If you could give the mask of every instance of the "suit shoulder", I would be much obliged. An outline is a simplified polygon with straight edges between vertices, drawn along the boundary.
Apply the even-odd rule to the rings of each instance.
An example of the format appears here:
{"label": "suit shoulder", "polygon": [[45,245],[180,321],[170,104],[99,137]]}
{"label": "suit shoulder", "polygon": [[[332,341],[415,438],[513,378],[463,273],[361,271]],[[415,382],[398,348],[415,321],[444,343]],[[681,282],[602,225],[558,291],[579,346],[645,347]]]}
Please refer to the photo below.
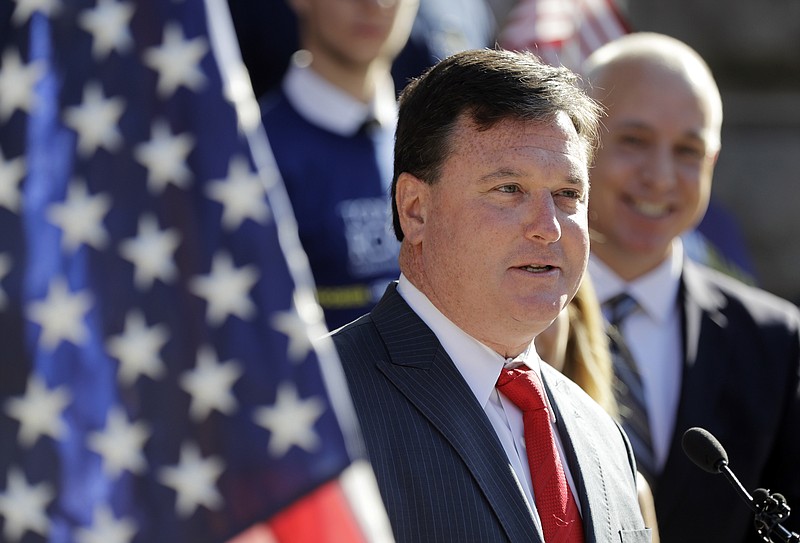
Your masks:
{"label": "suit shoulder", "polygon": [[755,320],[764,321],[777,320],[789,323],[795,328],[800,327],[800,309],[794,304],[789,301],[759,287],[753,286],[703,265],[695,264],[690,269],[701,278],[706,287],[715,291],[725,300],[725,305],[731,309],[740,308],[753,316]]}
{"label": "suit shoulder", "polygon": [[367,313],[353,321],[338,328],[333,330],[329,334],[336,344],[346,344],[350,342],[357,341],[366,333],[377,332],[374,322],[371,317],[371,314]]}
{"label": "suit shoulder", "polygon": [[362,358],[378,351],[384,352],[383,342],[370,314],[367,314],[351,322],[330,333],[331,338],[335,345],[343,364],[348,364],[352,358]]}

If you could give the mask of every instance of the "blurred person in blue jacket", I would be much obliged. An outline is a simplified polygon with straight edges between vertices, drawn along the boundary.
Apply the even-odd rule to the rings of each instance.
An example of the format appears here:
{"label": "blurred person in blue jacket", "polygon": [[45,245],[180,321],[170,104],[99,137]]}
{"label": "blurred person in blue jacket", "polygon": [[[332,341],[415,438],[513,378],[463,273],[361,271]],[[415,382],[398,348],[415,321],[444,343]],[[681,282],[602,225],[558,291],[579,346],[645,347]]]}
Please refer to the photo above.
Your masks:
{"label": "blurred person in blue jacket", "polygon": [[398,256],[399,244],[392,233],[389,199],[393,159],[393,142],[397,111],[394,86],[390,71],[392,62],[407,41],[418,5],[416,0],[373,1],[331,0],[292,0],[291,4],[299,21],[301,49],[296,53],[279,87],[261,99],[263,122],[297,219],[301,241],[308,256],[317,287],[318,298],[329,328],[334,329],[368,312],[380,297],[388,284],[399,277]]}

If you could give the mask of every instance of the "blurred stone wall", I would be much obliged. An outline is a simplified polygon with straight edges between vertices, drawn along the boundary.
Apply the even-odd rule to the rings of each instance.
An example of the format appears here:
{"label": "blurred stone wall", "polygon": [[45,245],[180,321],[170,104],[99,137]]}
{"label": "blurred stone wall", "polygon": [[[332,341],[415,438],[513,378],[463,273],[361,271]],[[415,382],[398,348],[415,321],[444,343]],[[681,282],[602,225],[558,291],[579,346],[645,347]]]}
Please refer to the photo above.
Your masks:
{"label": "blurred stone wall", "polygon": [[619,0],[619,4],[635,30],[660,32],[683,40],[700,52],[709,64],[720,86],[724,106],[723,145],[714,180],[713,196],[738,218],[756,267],[761,286],[796,303],[800,303],[800,0]]}

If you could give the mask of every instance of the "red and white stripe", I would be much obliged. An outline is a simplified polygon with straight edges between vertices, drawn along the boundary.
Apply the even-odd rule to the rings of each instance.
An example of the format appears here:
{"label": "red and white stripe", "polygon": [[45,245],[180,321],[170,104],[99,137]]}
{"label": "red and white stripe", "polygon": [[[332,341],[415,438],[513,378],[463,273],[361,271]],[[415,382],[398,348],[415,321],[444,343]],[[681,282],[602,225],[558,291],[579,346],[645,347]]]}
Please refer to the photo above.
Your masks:
{"label": "red and white stripe", "polygon": [[498,42],[502,48],[513,50],[529,50],[539,55],[544,61],[554,65],[562,65],[578,71],[585,58],[603,44],[629,32],[629,27],[613,0],[520,0],[510,13],[506,24],[500,34]]}

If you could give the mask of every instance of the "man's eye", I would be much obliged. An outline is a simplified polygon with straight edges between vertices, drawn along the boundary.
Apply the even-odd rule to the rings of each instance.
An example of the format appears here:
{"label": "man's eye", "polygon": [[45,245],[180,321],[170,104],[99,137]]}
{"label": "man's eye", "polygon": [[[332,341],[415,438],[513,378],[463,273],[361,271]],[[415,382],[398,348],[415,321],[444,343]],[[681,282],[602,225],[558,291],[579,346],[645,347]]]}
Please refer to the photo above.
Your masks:
{"label": "man's eye", "polygon": [[520,188],[516,185],[502,185],[497,188],[498,192],[509,193],[515,193],[520,191]]}
{"label": "man's eye", "polygon": [[697,147],[689,146],[681,146],[676,149],[676,153],[681,157],[686,159],[697,160],[702,160],[705,156],[705,150]]}
{"label": "man's eye", "polygon": [[564,189],[566,190],[558,191],[558,195],[566,197],[571,199],[580,200],[582,199],[582,192],[578,190],[570,189]]}
{"label": "man's eye", "polygon": [[645,139],[641,137],[633,135],[621,135],[619,138],[619,142],[624,145],[635,147],[640,147],[645,145],[646,143]]}

